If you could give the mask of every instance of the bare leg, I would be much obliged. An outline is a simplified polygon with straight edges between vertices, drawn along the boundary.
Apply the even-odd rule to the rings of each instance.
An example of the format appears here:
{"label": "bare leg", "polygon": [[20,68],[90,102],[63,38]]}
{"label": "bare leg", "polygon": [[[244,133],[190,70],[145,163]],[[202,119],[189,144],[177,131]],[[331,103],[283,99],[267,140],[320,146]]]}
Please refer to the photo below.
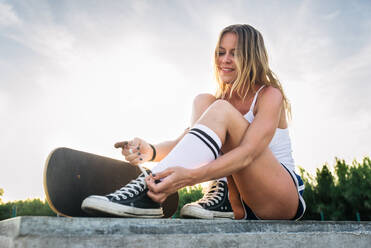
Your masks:
{"label": "bare leg", "polygon": [[[268,147],[267,147],[250,165],[232,175],[235,186],[245,202],[247,203],[257,216],[263,219],[290,219],[295,216],[298,205],[298,196],[295,184],[288,173],[277,160]],[[215,100],[203,114],[197,123],[205,125],[212,129],[219,137],[222,140],[224,151],[227,152],[246,142],[243,138],[249,126],[249,124],[237,109],[235,109],[229,102],[222,100]]]}
{"label": "bare leg", "polygon": [[213,102],[217,101],[216,100],[215,96],[214,96],[210,94],[200,94],[194,99],[193,103],[191,121],[191,126],[192,126],[198,121],[201,116]]}
{"label": "bare leg", "polygon": [[[208,109],[210,105],[216,101],[216,99],[213,95],[209,94],[201,94],[196,97],[193,103],[192,115],[191,120],[191,125],[193,126],[200,118],[204,112]],[[240,195],[238,191],[237,187],[232,176],[228,176],[228,182],[229,200],[233,209],[234,213],[235,219],[240,219],[244,217],[244,210],[240,199]],[[223,146],[222,146],[222,150],[225,154],[226,150]]]}

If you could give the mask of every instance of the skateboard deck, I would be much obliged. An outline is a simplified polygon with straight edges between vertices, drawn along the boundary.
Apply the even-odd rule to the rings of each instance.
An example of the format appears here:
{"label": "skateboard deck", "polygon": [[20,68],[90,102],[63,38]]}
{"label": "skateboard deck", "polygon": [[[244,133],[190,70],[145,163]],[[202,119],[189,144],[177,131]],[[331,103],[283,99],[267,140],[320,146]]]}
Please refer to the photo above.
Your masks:
{"label": "skateboard deck", "polygon": [[[50,153],[45,163],[43,179],[43,183],[47,201],[52,210],[57,214],[61,216],[74,217],[86,217],[90,215],[81,210],[82,201],[87,197],[91,195],[106,195],[115,191],[128,183],[133,179],[137,178],[141,172],[138,167],[122,161],[93,154],[66,148],[57,148]],[[164,214],[164,218],[169,218],[177,211],[179,197],[177,193],[173,193],[162,205]]]}

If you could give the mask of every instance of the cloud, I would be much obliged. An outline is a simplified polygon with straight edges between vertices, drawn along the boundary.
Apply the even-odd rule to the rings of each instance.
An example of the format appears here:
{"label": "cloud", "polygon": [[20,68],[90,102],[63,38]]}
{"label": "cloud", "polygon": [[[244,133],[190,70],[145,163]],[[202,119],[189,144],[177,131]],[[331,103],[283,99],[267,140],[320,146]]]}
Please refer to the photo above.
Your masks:
{"label": "cloud", "polygon": [[341,12],[340,10],[336,10],[332,12],[327,14],[322,17],[324,20],[332,20],[336,19],[340,14]]}
{"label": "cloud", "polygon": [[22,23],[20,19],[18,17],[13,10],[12,6],[4,3],[0,3],[0,28],[8,27],[10,26],[19,25]]}
{"label": "cloud", "polygon": [[41,56],[45,56],[49,57],[53,59],[57,59],[68,54],[71,49],[73,45],[74,39],[73,35],[65,28],[62,26],[57,25],[52,22],[50,23],[38,24],[30,22],[32,23],[24,23],[23,25],[16,27],[14,31],[9,32],[5,32],[4,36],[21,44],[25,47],[28,47]]}

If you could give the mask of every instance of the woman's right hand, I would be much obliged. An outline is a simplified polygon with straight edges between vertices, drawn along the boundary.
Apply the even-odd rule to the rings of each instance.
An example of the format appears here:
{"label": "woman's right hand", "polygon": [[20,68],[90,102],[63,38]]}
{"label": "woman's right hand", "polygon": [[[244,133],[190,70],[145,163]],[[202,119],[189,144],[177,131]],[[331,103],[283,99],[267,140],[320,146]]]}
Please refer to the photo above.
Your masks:
{"label": "woman's right hand", "polygon": [[126,141],[118,142],[114,145],[116,149],[117,148],[121,148],[122,149],[122,153],[127,161],[132,164],[135,165],[143,163],[148,161],[152,158],[153,154],[153,151],[150,145],[145,141],[139,138],[134,138],[134,139],[130,141]]}

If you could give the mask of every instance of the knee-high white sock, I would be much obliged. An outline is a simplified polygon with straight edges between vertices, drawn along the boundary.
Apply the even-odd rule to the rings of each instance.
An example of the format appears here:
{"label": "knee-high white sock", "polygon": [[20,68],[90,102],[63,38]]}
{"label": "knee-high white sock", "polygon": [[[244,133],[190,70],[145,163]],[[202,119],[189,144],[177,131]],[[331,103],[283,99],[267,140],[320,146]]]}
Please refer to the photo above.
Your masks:
{"label": "knee-high white sock", "polygon": [[220,139],[215,132],[206,126],[200,124],[196,124],[178,143],[164,159],[159,162],[156,166],[152,168],[152,173],[157,173],[162,171],[170,167],[180,166],[186,168],[190,169],[194,169],[206,164],[215,159],[219,156],[220,149],[222,144]]}

